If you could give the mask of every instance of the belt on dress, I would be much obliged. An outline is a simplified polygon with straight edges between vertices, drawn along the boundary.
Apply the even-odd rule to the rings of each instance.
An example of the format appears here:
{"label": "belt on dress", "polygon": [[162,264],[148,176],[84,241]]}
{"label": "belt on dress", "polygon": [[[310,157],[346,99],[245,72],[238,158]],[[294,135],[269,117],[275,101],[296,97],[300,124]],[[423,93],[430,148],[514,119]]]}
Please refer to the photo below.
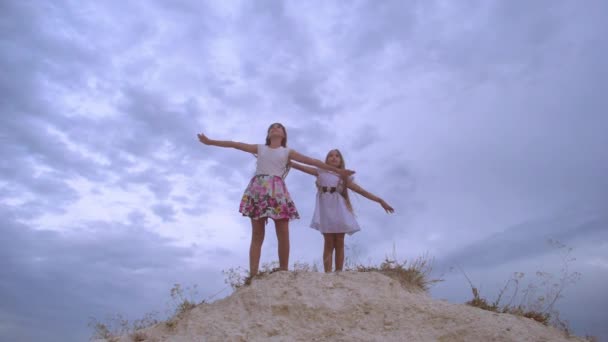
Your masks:
{"label": "belt on dress", "polygon": [[333,193],[338,189],[335,187],[333,187],[321,186],[320,188],[319,186],[319,191],[323,192],[324,193],[326,192]]}

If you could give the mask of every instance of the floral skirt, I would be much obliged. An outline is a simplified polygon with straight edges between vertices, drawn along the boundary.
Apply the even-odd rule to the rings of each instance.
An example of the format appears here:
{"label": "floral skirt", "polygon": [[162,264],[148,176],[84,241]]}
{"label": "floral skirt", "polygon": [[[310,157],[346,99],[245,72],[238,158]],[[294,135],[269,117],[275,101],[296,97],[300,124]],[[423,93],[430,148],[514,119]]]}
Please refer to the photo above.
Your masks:
{"label": "floral skirt", "polygon": [[239,208],[239,212],[252,219],[269,218],[277,220],[284,219],[300,219],[299,214],[293,202],[282,178],[277,176],[263,175],[256,175],[251,180],[243,195]]}

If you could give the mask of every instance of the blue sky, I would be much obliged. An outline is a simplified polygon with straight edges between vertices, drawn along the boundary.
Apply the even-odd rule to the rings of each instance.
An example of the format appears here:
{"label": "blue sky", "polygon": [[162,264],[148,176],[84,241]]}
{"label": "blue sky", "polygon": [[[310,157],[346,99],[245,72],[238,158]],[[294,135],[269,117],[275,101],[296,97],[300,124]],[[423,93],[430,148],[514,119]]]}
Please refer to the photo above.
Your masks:
{"label": "blue sky", "polygon": [[[600,322],[606,321],[608,266],[608,153],[608,105],[604,90],[608,67],[607,28],[601,13],[608,13],[608,3],[601,1],[290,1],[2,1],[0,25],[0,225],[0,339],[18,341],[40,340],[81,341],[91,336],[87,318],[121,314],[135,320],[152,311],[165,312],[172,284],[197,285],[200,298],[229,295],[221,270],[248,266],[249,221],[238,214],[239,199],[255,168],[255,158],[243,152],[200,145],[195,135],[202,131],[212,138],[262,143],[269,124],[279,121],[287,127],[289,147],[321,160],[331,148],[340,148],[359,185],[389,201],[397,213],[387,216],[379,205],[356,195],[352,200],[363,230],[347,239],[347,257],[358,262],[377,262],[394,251],[399,258],[412,259],[427,253],[436,259],[435,272],[447,280],[433,288],[432,296],[460,303],[470,298],[467,280],[452,267],[461,267],[482,290],[493,294],[516,271],[531,273],[541,269],[560,274],[561,259],[546,242],[551,237],[574,249],[571,269],[581,273],[581,279],[566,290],[558,308],[577,333],[608,337],[608,331]],[[291,262],[321,263],[322,237],[308,226],[314,205],[314,179],[293,169],[286,180],[302,218],[291,223]],[[276,261],[276,240],[273,227],[269,227],[261,262]]]}

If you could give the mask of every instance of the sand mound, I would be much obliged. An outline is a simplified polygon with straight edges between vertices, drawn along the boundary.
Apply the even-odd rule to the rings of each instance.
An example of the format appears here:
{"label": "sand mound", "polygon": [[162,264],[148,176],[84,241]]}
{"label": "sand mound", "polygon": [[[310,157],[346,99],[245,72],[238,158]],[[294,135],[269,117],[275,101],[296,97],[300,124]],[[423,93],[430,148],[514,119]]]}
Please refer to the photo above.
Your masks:
{"label": "sand mound", "polygon": [[133,336],[124,336],[120,341],[358,341],[584,341],[577,338],[568,338],[557,329],[545,326],[533,320],[508,314],[498,314],[460,304],[453,304],[433,299],[424,293],[404,289],[399,283],[381,274],[373,272],[366,273],[346,272],[331,274],[311,272],[278,272],[255,281],[249,286],[240,289],[228,297],[210,304],[202,304],[177,318],[174,325],[170,327],[163,323],[141,331],[136,340]]}

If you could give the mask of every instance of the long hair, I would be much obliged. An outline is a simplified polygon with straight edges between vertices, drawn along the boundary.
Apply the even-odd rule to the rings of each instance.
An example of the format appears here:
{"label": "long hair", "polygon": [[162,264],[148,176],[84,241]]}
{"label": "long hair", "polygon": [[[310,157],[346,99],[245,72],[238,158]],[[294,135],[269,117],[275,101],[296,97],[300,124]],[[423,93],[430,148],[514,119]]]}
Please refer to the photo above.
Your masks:
{"label": "long hair", "polygon": [[[348,210],[352,213],[354,213],[352,205],[349,196],[347,185],[347,180],[348,180],[347,176],[342,176],[340,181],[342,182],[342,188],[340,194],[345,200],[346,205]],[[325,163],[327,164],[329,160],[329,155],[334,151],[337,153],[340,159],[340,163],[338,167],[338,168],[343,169],[345,169],[345,162],[343,157],[341,153],[338,149],[334,149],[329,151],[325,159]]]}

